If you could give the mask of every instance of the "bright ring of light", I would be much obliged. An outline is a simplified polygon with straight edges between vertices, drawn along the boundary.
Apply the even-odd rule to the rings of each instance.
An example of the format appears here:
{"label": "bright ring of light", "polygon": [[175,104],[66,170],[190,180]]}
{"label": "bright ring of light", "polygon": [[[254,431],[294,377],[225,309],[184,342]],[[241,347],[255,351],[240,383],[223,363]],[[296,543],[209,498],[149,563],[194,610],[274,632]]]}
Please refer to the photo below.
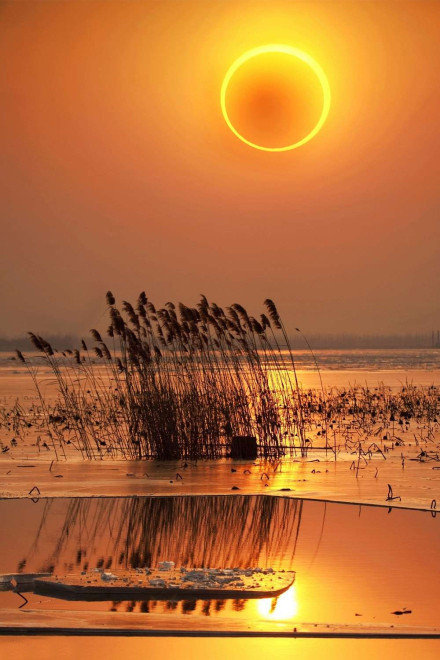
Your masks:
{"label": "bright ring of light", "polygon": [[[278,152],[291,150],[303,145],[313,138],[319,131],[325,122],[329,112],[331,96],[329,84],[326,76],[320,65],[308,54],[296,48],[287,45],[269,44],[252,49],[246,52],[233,63],[227,72],[223,81],[221,89],[221,107],[224,118],[231,131],[241,140],[248,145],[260,150]],[[228,115],[226,107],[226,95],[229,84],[234,74],[245,62],[254,57],[265,53],[280,53],[290,55],[299,59],[308,65],[316,75],[321,85],[323,93],[323,105],[320,117],[314,128],[302,139],[292,144],[281,147],[266,147],[253,143],[240,134],[233,125]]]}

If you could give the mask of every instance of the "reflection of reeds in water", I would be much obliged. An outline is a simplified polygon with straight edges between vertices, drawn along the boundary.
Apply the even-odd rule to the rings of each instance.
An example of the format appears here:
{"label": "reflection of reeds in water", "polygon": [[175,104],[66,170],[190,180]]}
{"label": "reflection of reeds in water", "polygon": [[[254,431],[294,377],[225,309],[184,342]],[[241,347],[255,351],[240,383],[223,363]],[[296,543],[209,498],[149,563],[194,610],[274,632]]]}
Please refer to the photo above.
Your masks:
{"label": "reflection of reeds in water", "polygon": [[[234,613],[243,612],[250,601],[245,599],[237,599],[225,600],[194,600],[172,601],[113,601],[108,610],[115,612],[132,612],[147,613],[170,614],[174,613],[179,614],[193,614],[205,616],[213,616],[225,614],[230,616]],[[276,597],[271,600],[270,607],[274,609],[280,597]]]}
{"label": "reflection of reeds in water", "polygon": [[44,571],[79,571],[93,568],[116,569],[157,566],[159,561],[166,560],[174,561],[177,566],[200,567],[264,567],[293,559],[301,521],[302,502],[297,500],[247,496],[189,496],[185,497],[144,497],[97,499],[74,498],[68,502],[61,528],[56,534],[57,540],[54,547],[50,545],[54,534],[53,526],[59,519],[53,507],[58,506],[56,501],[47,501],[35,541],[26,561],[36,559]]}
{"label": "reflection of reeds in water", "polygon": [[[297,445],[304,453],[306,446],[303,405],[293,357],[286,331],[273,301],[265,300],[266,313],[255,319],[241,305],[235,304],[225,310],[203,297],[195,308],[169,303],[159,310],[141,293],[135,307],[124,301],[120,312],[110,291],[107,298],[110,323],[105,341],[97,330],[92,330],[93,350],[83,341],[81,349],[58,354],[44,338],[31,333],[31,341],[55,376],[60,397],[57,414],[51,414],[40,388],[36,368],[17,350],[17,356],[28,368],[38,393],[47,428],[56,454],[65,452],[66,437],[87,459],[107,455],[134,458],[158,457],[162,459],[220,457],[234,434],[256,436],[261,454],[278,456],[284,453],[286,444]],[[281,343],[288,345],[287,361],[281,350]],[[270,378],[267,367],[271,363]]]}

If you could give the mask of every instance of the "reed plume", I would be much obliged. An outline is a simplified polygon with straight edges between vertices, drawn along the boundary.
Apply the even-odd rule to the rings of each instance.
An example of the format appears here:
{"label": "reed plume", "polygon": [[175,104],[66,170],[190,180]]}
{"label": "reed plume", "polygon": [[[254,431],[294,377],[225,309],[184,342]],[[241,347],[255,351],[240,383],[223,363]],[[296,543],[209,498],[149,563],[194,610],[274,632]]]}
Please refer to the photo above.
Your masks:
{"label": "reed plume", "polygon": [[[306,454],[305,415],[291,347],[275,303],[269,299],[265,301],[268,316],[262,314],[259,321],[237,302],[225,309],[203,296],[196,307],[170,302],[158,309],[141,291],[134,306],[128,301],[123,301],[121,311],[116,305],[114,295],[109,291],[106,295],[110,324],[106,334],[113,340],[108,347],[97,328],[90,331],[94,345],[91,353],[83,339],[80,348],[56,356],[54,350],[40,335],[29,333],[30,340],[56,376],[60,397],[59,406],[73,442],[89,458],[106,455],[133,458],[215,458],[226,454],[232,436],[248,435],[256,438],[260,454],[267,457],[283,455],[287,450]],[[280,346],[283,341],[288,352]]]}

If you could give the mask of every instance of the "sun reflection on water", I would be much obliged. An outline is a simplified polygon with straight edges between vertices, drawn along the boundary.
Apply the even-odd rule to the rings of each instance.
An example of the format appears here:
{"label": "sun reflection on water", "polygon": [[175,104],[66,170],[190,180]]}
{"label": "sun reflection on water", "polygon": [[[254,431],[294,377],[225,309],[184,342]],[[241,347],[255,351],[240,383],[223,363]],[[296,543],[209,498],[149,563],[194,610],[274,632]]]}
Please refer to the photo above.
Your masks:
{"label": "sun reflection on water", "polygon": [[272,598],[262,599],[257,602],[257,609],[259,614],[265,618],[273,620],[282,621],[288,620],[296,616],[298,609],[298,603],[296,589],[295,585],[292,585],[291,587],[277,598]]}

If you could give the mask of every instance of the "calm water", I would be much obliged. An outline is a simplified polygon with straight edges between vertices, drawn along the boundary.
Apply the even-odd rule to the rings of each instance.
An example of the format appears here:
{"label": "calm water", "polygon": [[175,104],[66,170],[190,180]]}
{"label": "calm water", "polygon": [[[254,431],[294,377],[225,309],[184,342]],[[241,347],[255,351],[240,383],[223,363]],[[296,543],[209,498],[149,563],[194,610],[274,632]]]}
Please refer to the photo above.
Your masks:
{"label": "calm water", "polygon": [[[409,381],[415,384],[427,386],[440,383],[440,349],[367,349],[365,350],[317,350],[315,354],[325,386],[345,386],[355,384],[374,386],[381,382],[392,387],[398,387]],[[14,354],[9,352],[0,352],[0,398],[20,398],[30,400],[36,400],[32,383],[23,365],[14,358]],[[313,357],[308,350],[294,351],[300,382],[303,387],[320,387],[320,380]],[[40,364],[39,375],[43,390],[47,394],[54,392],[54,380],[51,371],[45,367],[41,359],[33,356],[34,364]],[[288,357],[285,352],[287,362]]]}
{"label": "calm water", "polygon": [[[328,349],[313,351],[321,370],[363,370],[367,371],[388,370],[440,370],[440,349],[357,349],[343,350]],[[0,371],[14,372],[18,374],[23,371],[23,365],[15,359],[14,353],[8,352],[0,352]],[[301,370],[315,370],[316,366],[312,354],[307,350],[294,350],[294,359]],[[36,353],[29,353],[30,356],[36,356]],[[282,351],[288,358],[287,352]]]}
{"label": "calm water", "polygon": [[[59,574],[73,574],[93,568],[103,568],[116,572],[129,568],[157,566],[160,561],[169,560],[186,567],[257,567],[296,571],[295,585],[276,599],[171,601],[71,602],[28,593],[29,603],[18,612],[23,601],[14,592],[0,592],[0,620],[10,613],[16,618],[26,610],[46,625],[55,625],[61,615],[84,625],[96,625],[96,616],[106,616],[105,625],[123,627],[142,626],[191,630],[200,630],[209,625],[221,630],[249,629],[280,630],[307,623],[320,624],[437,626],[440,584],[437,579],[440,520],[429,513],[278,498],[247,496],[200,496],[194,497],[69,498],[50,500],[0,500],[0,525],[3,537],[9,541],[0,545],[0,573],[49,571]],[[412,613],[399,616],[393,613],[405,608]]]}
{"label": "calm water", "polygon": [[377,658],[385,658],[389,660],[413,660],[419,658],[426,660],[439,660],[439,644],[438,640],[390,639],[381,640],[353,639],[292,639],[190,638],[150,637],[146,638],[102,637],[53,637],[49,639],[40,637],[14,637],[0,639],[0,647],[8,660],[22,660],[27,657],[36,660],[47,660],[52,657],[61,660],[77,660],[78,658],[116,660],[123,658],[153,658],[189,660],[199,659],[220,660],[229,659],[252,660],[259,658],[277,658],[277,660],[290,660],[295,657],[304,660],[320,660],[324,658],[331,660],[340,660],[344,659],[369,660]]}

